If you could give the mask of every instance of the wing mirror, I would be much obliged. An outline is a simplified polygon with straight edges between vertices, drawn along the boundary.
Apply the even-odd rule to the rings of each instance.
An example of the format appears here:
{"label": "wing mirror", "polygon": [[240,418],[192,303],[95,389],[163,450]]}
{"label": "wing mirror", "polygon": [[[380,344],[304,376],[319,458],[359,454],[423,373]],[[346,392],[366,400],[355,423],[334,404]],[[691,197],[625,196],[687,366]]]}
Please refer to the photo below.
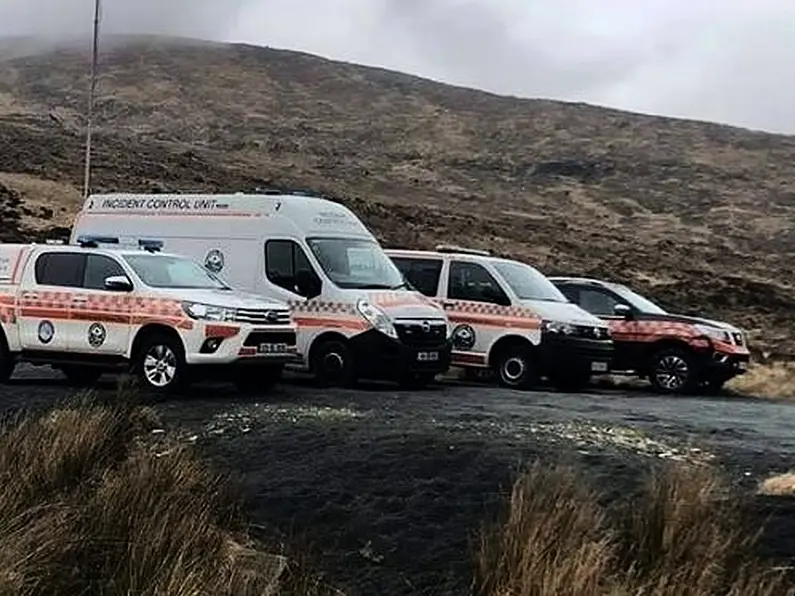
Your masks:
{"label": "wing mirror", "polygon": [[133,283],[125,276],[111,276],[104,279],[104,286],[106,290],[120,292],[129,292],[133,290]]}
{"label": "wing mirror", "polygon": [[626,304],[620,303],[614,306],[614,313],[616,316],[620,316],[626,319],[632,319],[632,311],[631,307]]}

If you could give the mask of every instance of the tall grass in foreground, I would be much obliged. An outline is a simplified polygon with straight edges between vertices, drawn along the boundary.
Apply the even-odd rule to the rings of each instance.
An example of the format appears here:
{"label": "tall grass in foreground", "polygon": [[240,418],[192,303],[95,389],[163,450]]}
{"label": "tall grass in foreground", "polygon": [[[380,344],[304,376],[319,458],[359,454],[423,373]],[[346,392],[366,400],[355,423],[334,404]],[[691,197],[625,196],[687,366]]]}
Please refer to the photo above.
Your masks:
{"label": "tall grass in foreground", "polygon": [[[0,434],[0,595],[94,595],[233,596],[319,593],[309,578],[292,571],[283,557],[268,554],[249,541],[221,477],[209,471],[187,448],[176,446],[159,453],[145,439],[154,422],[152,411],[129,404],[104,406],[82,399],[42,414],[31,414],[7,423]],[[289,589],[292,583],[303,586],[299,592]]]}
{"label": "tall grass in foreground", "polygon": [[795,590],[782,573],[768,570],[755,557],[754,550],[761,529],[745,517],[743,510],[715,472],[699,467],[673,466],[652,476],[642,492],[617,509],[608,511],[597,505],[597,495],[569,468],[546,468],[536,464],[516,482],[502,519],[482,532],[473,591],[478,596],[790,596]]}

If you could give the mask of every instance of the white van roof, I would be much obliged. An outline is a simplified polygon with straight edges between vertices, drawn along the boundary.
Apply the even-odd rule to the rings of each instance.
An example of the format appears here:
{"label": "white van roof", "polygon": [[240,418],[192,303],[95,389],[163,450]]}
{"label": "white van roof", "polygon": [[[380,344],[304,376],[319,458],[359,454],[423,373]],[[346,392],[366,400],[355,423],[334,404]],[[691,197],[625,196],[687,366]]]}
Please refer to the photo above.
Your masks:
{"label": "white van roof", "polygon": [[151,194],[110,193],[90,195],[84,202],[81,215],[98,215],[119,216],[134,215],[138,217],[177,216],[183,217],[220,218],[236,217],[251,218],[284,217],[305,232],[321,234],[325,231],[337,233],[343,233],[375,239],[371,233],[355,214],[342,204],[320,197],[286,193],[248,194],[241,193],[217,194]]}

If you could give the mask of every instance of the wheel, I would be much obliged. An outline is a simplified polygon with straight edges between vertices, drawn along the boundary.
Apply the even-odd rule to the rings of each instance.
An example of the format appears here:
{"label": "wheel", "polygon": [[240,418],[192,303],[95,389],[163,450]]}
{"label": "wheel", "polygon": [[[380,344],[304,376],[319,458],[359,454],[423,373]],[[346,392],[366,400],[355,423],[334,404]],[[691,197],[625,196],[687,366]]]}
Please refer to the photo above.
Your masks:
{"label": "wheel", "polygon": [[310,366],[317,382],[322,386],[349,386],[355,382],[355,372],[353,358],[350,350],[345,342],[337,339],[328,339],[313,347]]}
{"label": "wheel", "polygon": [[259,394],[267,392],[271,389],[281,380],[284,367],[283,365],[275,365],[277,366],[257,367],[239,371],[238,375],[234,378],[233,382],[237,388],[241,393],[254,394]]}
{"label": "wheel", "polygon": [[183,385],[186,375],[184,350],[179,340],[166,334],[158,333],[144,338],[134,358],[133,365],[133,373],[140,378],[146,388],[158,393],[169,393],[175,391]]}
{"label": "wheel", "polygon": [[514,389],[527,389],[539,383],[539,374],[533,354],[529,348],[524,346],[513,346],[501,351],[496,359],[495,366],[500,385]]}
{"label": "wheel", "polygon": [[86,387],[94,385],[101,376],[103,371],[97,368],[77,365],[69,365],[61,368],[61,372],[66,376],[70,385],[80,387]]}
{"label": "wheel", "polygon": [[423,389],[433,382],[436,376],[435,374],[429,373],[415,373],[407,375],[400,379],[399,384],[402,389],[418,390]]}
{"label": "wheel", "polygon": [[649,368],[649,380],[656,391],[667,394],[691,392],[697,385],[696,373],[691,355],[686,349],[674,347],[672,348],[663,348],[653,353],[650,359]]}
{"label": "wheel", "polygon": [[0,383],[7,383],[13,374],[16,364],[9,350],[3,331],[0,329]]}

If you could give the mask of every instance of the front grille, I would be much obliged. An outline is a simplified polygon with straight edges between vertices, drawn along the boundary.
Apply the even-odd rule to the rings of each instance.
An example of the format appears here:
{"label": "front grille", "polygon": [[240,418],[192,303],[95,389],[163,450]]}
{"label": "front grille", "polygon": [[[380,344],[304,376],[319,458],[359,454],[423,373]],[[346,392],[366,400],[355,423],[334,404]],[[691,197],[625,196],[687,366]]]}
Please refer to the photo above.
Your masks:
{"label": "front grille", "polygon": [[426,329],[422,321],[400,322],[395,323],[395,328],[398,334],[400,341],[406,345],[413,347],[436,346],[442,344],[446,340],[447,334],[447,325],[442,322],[430,322]]}
{"label": "front grille", "polygon": [[290,311],[287,309],[238,309],[236,315],[235,322],[264,325],[285,325],[289,324],[291,320]]}
{"label": "front grille", "polygon": [[573,325],[574,331],[571,335],[574,337],[596,340],[606,340],[610,339],[610,333],[607,328],[587,325]]}
{"label": "front grille", "polygon": [[277,332],[257,331],[249,334],[244,342],[244,346],[257,346],[264,343],[273,344],[286,344],[292,346],[296,345],[296,332],[279,331]]}

